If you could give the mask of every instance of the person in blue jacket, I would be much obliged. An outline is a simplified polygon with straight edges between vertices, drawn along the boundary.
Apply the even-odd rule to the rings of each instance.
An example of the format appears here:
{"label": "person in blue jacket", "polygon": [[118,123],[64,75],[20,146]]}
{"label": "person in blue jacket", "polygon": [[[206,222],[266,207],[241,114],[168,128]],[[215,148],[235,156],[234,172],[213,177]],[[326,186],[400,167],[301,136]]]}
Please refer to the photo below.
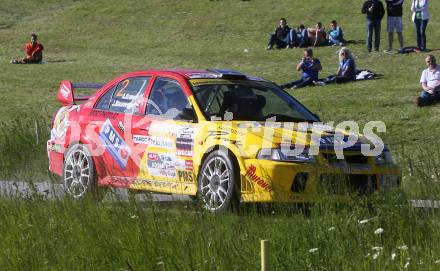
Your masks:
{"label": "person in blue jacket", "polygon": [[339,52],[339,65],[336,76],[330,76],[323,81],[315,81],[314,84],[317,85],[323,85],[333,83],[344,83],[356,80],[356,67],[354,59],[350,50],[346,47],[342,47]]}
{"label": "person in blue jacket", "polygon": [[330,24],[331,29],[329,32],[328,36],[329,40],[329,44],[332,45],[343,46],[345,42],[343,35],[344,35],[342,29],[337,23],[334,19]]}
{"label": "person in blue jacket", "polygon": [[314,81],[318,80],[318,75],[322,68],[321,64],[319,59],[313,57],[313,50],[307,47],[304,51],[304,56],[301,61],[297,64],[296,71],[302,71],[302,75],[300,79],[284,84],[279,87],[284,88],[291,88],[295,89],[300,88],[307,86],[312,85]]}
{"label": "person in blue jacket", "polygon": [[302,23],[298,28],[297,34],[297,38],[298,42],[297,47],[303,48],[309,46],[309,41],[307,29]]}

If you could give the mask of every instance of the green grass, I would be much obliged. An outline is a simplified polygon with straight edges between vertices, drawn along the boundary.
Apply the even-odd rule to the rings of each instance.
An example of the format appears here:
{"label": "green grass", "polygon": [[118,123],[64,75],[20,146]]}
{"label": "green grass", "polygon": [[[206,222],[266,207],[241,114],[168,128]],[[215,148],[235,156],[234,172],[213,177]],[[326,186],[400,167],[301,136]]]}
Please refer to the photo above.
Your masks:
{"label": "green grass", "polygon": [[[28,0],[12,1],[0,0],[0,179],[44,180],[48,178],[45,144],[50,118],[60,105],[55,98],[60,81],[64,79],[80,82],[105,82],[124,72],[153,68],[231,68],[281,83],[298,78],[299,74],[294,70],[303,50],[264,50],[268,36],[280,17],[286,17],[291,27],[303,23],[310,26],[319,20],[328,28],[329,21],[337,18],[348,39],[365,40],[365,17],[360,14],[361,0],[295,1],[194,1],[140,1]],[[0,200],[0,266],[7,270],[27,269],[168,270],[257,270],[259,239],[270,239],[272,243],[271,264],[275,270],[402,270],[410,257],[409,270],[438,270],[439,213],[428,213],[401,206],[388,196],[379,196],[368,209],[364,203],[340,207],[317,204],[309,217],[277,207],[274,215],[263,215],[253,212],[237,214],[211,215],[192,208],[148,208],[132,203],[98,204],[90,202],[78,203],[67,200],[48,202],[37,199],[22,200],[14,198]],[[413,102],[420,88],[418,82],[424,66],[424,54],[394,55],[379,53],[367,54],[364,43],[349,46],[355,55],[358,68],[367,68],[383,75],[380,80],[301,89],[291,93],[325,121],[356,120],[362,128],[367,121],[380,120],[386,122],[387,130],[382,136],[390,146],[397,161],[402,166],[405,192],[409,197],[438,198],[440,191],[440,151],[438,146],[440,131],[440,105],[418,109]],[[9,65],[9,59],[23,56],[23,45],[35,31],[46,48],[44,52],[46,61],[67,60],[63,62],[40,65]],[[337,47],[316,48],[315,54],[323,64],[323,77],[337,70]],[[438,21],[440,4],[436,1],[430,1],[431,18],[427,31],[429,49],[440,43]],[[415,36],[409,12],[410,1],[405,1],[404,29],[405,45],[415,45]],[[385,24],[383,20],[381,49],[386,47]],[[383,246],[383,251],[373,260],[374,246]],[[379,226],[385,230],[381,236],[373,234]],[[373,218],[361,227],[358,220]],[[389,260],[393,251],[397,255],[394,261]],[[318,251],[312,254],[308,250],[317,247]],[[405,244],[409,250],[396,249]],[[439,52],[432,53],[440,58]]]}
{"label": "green grass", "polygon": [[[48,125],[51,116],[60,105],[55,98],[60,81],[66,79],[78,82],[105,82],[124,72],[153,68],[207,68],[212,67],[229,68],[264,77],[275,82],[282,83],[300,77],[294,69],[302,54],[302,50],[276,50],[268,52],[264,50],[269,32],[273,30],[279,17],[287,17],[289,24],[296,27],[301,22],[311,27],[317,20],[322,21],[327,28],[330,20],[337,19],[344,30],[347,39],[360,40],[365,39],[365,18],[360,12],[361,0],[351,1],[311,1],[306,5],[301,2],[279,2],[275,4],[264,1],[129,1],[122,5],[119,1],[37,1],[23,0],[19,2],[0,1],[3,7],[0,22],[0,70],[0,98],[2,111],[0,121],[10,123],[17,119],[32,126],[36,118]],[[384,121],[388,129],[382,136],[391,147],[396,159],[404,170],[405,184],[409,191],[417,191],[418,176],[410,176],[408,160],[437,155],[434,146],[438,143],[440,106],[417,108],[413,102],[419,91],[419,78],[424,65],[423,59],[425,54],[391,55],[380,53],[367,54],[364,44],[349,45],[355,56],[358,68],[367,68],[383,75],[380,80],[302,89],[291,93],[312,110],[320,115],[323,121],[333,121],[337,123],[346,120],[356,120],[362,129],[366,122],[376,120]],[[23,55],[22,45],[27,41],[29,32],[36,32],[45,46],[45,60],[66,60],[66,62],[24,66],[7,64],[10,58]],[[322,60],[323,68],[322,76],[334,73],[337,67],[337,47],[316,48],[315,55]],[[431,2],[431,20],[428,26],[428,47],[433,48],[440,40],[437,19],[438,2]],[[47,165],[40,167],[46,159],[44,140],[40,140],[43,147],[30,153],[28,164],[36,163],[34,172],[44,177]],[[409,10],[410,1],[405,1],[404,32],[406,46],[415,44],[415,36]],[[386,46],[385,20],[382,31],[382,49]],[[4,155],[26,155],[22,153],[5,153],[6,148],[2,148]],[[436,163],[427,174],[438,176],[435,172]],[[12,134],[2,128],[1,134]],[[19,172],[14,175],[20,177],[24,172]],[[0,175],[11,177],[3,171]]]}
{"label": "green grass", "polygon": [[[269,239],[271,247],[269,257],[271,270],[403,270],[405,265],[409,262],[409,270],[438,270],[440,257],[439,234],[440,219],[436,214],[398,206],[399,200],[378,198],[368,202],[361,199],[349,206],[334,206],[327,204],[319,204],[313,208],[310,217],[286,208],[260,209],[266,213],[251,208],[238,214],[213,215],[182,203],[173,208],[154,205],[145,206],[135,202],[96,203],[92,201],[72,202],[68,199],[50,203],[36,197],[18,201],[5,199],[0,201],[0,231],[0,265],[6,270],[34,269],[49,270],[259,270],[259,243],[261,239]],[[380,227],[384,231],[380,234],[374,234]],[[394,252],[396,257],[391,259]]]}

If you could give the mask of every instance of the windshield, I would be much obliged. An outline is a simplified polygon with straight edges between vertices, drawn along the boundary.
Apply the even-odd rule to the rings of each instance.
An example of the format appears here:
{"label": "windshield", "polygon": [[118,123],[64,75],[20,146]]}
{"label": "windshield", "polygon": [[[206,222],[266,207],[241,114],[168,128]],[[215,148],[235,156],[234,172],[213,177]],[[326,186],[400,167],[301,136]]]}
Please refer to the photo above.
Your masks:
{"label": "windshield", "polygon": [[305,121],[310,122],[318,121],[317,117],[295,99],[273,84],[268,82],[264,82],[244,80],[203,79],[202,79],[190,79],[196,99],[199,104],[200,108],[208,120],[235,120],[258,121],[297,122]]}

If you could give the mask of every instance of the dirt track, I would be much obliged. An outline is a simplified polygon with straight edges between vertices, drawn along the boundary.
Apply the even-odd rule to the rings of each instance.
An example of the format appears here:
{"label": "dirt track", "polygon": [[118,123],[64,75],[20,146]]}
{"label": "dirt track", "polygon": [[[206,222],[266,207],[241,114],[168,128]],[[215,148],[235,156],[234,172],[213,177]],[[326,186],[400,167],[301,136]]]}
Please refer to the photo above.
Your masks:
{"label": "dirt track", "polygon": [[[22,181],[0,181],[0,196],[12,196],[23,197],[23,198],[37,195],[42,196],[48,199],[55,199],[64,197],[66,194],[63,185],[58,183],[44,182],[39,182],[33,183]],[[144,194],[136,194],[135,196],[136,200],[143,202],[153,201],[158,202],[185,201],[191,200],[188,196],[182,195],[149,194],[148,196]],[[122,200],[127,201],[129,197],[126,189],[111,189],[105,196],[104,200]]]}
{"label": "dirt track", "polygon": [[[47,182],[39,182],[33,183],[22,181],[0,181],[0,196],[16,196],[25,198],[34,195],[44,196],[45,198],[50,199],[62,198],[66,195],[62,184]],[[146,202],[150,201],[161,202],[187,201],[191,199],[188,196],[182,195],[148,194],[148,196],[144,194],[135,194],[135,199],[142,202]],[[412,207],[417,208],[427,208],[440,209],[440,201],[436,200],[432,200],[410,199],[409,202]],[[129,195],[126,189],[112,189],[103,200],[119,200],[128,201]]]}

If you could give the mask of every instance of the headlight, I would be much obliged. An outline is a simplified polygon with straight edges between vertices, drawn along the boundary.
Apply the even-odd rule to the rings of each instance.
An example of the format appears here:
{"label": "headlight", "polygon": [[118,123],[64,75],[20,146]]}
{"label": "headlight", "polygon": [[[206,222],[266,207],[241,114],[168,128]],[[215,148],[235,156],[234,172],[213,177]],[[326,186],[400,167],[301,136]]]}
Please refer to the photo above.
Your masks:
{"label": "headlight", "polygon": [[375,161],[376,165],[392,164],[393,162],[392,156],[390,151],[386,150],[384,150],[381,154],[375,157]]}
{"label": "headlight", "polygon": [[296,162],[311,163],[315,162],[315,157],[310,155],[309,156],[308,150],[309,151],[307,148],[303,150],[303,152],[299,154],[293,154],[294,150],[287,151],[283,151],[279,148],[275,148],[273,149],[261,149],[258,154],[257,157],[258,159],[269,160],[279,161],[292,162]]}

